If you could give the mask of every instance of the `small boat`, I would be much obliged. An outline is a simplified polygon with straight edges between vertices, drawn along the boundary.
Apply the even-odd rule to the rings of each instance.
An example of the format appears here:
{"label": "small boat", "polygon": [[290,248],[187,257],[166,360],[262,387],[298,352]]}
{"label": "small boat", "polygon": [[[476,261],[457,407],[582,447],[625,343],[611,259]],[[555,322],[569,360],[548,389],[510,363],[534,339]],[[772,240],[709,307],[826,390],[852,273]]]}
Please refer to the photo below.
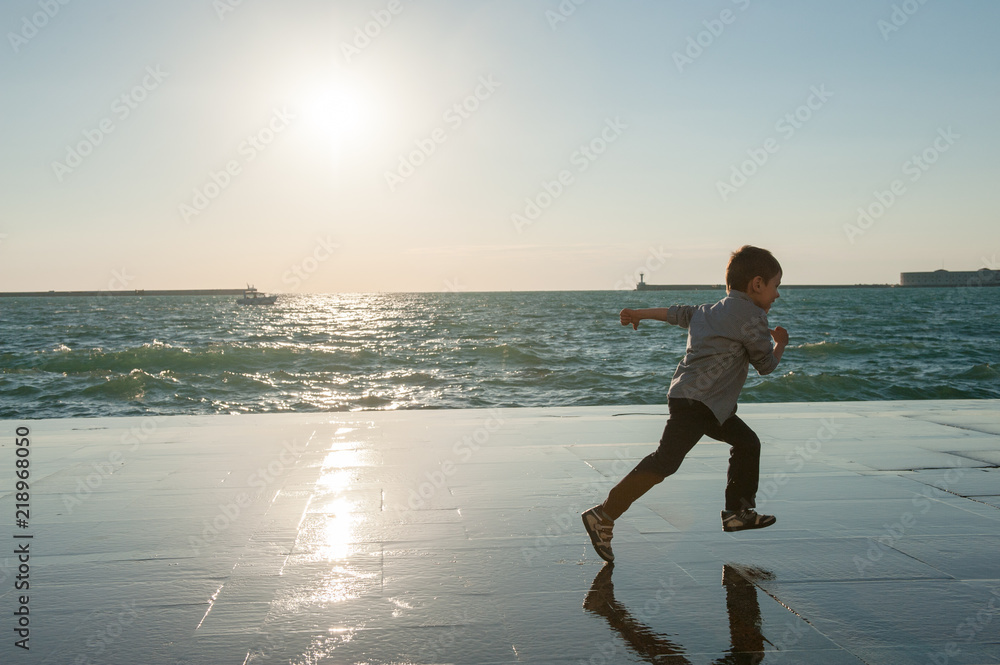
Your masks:
{"label": "small boat", "polygon": [[240,305],[273,305],[276,301],[278,295],[265,295],[258,292],[256,288],[248,284],[246,289],[243,292],[243,297],[235,302]]}

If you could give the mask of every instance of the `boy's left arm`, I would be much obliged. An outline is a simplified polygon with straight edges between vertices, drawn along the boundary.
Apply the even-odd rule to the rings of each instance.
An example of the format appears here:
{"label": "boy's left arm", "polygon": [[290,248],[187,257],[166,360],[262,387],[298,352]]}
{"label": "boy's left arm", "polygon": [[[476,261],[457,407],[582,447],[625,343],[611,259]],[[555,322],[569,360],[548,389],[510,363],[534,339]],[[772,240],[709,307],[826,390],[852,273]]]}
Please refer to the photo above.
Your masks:
{"label": "boy's left arm", "polygon": [[675,305],[667,308],[623,309],[620,313],[620,321],[622,325],[632,325],[635,330],[642,320],[651,319],[660,321],[686,328],[689,326],[690,320],[696,308],[691,306]]}

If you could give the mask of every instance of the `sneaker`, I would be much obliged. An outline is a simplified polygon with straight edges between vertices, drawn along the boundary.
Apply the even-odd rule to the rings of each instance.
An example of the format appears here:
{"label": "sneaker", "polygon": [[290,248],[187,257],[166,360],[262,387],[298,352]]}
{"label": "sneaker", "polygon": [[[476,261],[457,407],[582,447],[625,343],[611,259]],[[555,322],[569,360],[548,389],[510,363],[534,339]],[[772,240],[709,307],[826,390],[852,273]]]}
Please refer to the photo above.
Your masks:
{"label": "sneaker", "polygon": [[763,528],[772,525],[776,522],[776,518],[771,515],[764,515],[756,513],[753,509],[744,509],[746,510],[735,511],[723,510],[721,514],[723,527],[723,531],[730,532],[749,529]]}
{"label": "sneaker", "polygon": [[613,537],[612,532],[614,521],[603,516],[599,505],[581,514],[584,526],[592,541],[593,546],[599,556],[607,562],[614,562],[614,557],[610,544]]}

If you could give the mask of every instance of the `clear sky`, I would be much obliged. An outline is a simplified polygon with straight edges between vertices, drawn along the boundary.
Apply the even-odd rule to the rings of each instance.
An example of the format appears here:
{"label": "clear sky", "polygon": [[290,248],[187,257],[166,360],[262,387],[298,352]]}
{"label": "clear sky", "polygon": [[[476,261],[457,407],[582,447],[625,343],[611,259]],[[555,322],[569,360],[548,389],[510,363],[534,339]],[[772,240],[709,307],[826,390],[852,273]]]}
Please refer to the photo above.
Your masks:
{"label": "clear sky", "polygon": [[247,282],[274,292],[630,289],[640,268],[650,283],[721,283],[728,252],[747,242],[771,249],[784,266],[784,283],[896,283],[902,270],[999,268],[1000,113],[1000,4],[992,0],[691,1],[657,0],[175,0],[9,0],[0,5],[0,84],[4,97],[0,153],[0,290],[235,288]]}

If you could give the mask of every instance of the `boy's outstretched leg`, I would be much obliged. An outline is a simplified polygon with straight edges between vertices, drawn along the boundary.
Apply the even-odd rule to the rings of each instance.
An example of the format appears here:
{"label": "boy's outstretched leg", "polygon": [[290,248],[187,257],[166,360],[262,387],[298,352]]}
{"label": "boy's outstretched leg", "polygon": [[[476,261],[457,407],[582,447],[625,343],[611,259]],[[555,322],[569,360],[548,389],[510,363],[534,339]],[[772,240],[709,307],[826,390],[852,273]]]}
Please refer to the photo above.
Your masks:
{"label": "boy's outstretched leg", "polygon": [[610,544],[614,521],[624,513],[632,503],[665,478],[661,474],[634,469],[619,482],[610,492],[608,497],[603,504],[596,506],[582,514],[583,523],[597,553],[608,562],[613,562],[614,557]]}
{"label": "boy's outstretched leg", "polygon": [[583,513],[582,517],[584,526],[597,553],[608,562],[613,562],[614,557],[610,544],[614,521],[624,513],[632,503],[644,494],[652,487],[662,481],[664,477],[656,473],[635,469],[623,478],[610,492],[605,502]]}
{"label": "boy's outstretched leg", "polygon": [[610,491],[606,501],[582,514],[585,527],[598,554],[610,563],[614,558],[610,545],[614,521],[624,513],[635,501],[668,476],[676,472],[685,456],[703,435],[713,421],[718,426],[711,411],[702,403],[686,399],[668,399],[670,414],[657,449],[646,457]]}

